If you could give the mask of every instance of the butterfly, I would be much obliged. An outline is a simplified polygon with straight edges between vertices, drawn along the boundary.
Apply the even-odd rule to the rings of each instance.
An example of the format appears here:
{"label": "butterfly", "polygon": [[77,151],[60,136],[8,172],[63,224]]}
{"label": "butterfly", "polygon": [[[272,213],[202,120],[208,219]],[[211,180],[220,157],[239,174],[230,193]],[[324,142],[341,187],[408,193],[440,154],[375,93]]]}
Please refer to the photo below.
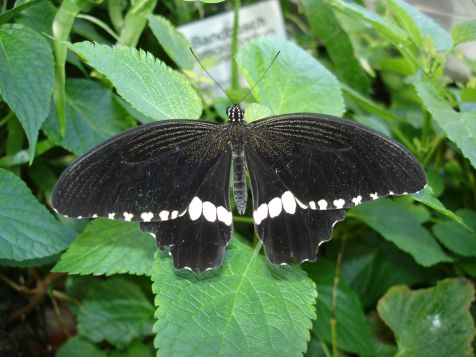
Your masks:
{"label": "butterfly", "polygon": [[245,214],[248,197],[246,175],[248,170],[251,185],[255,231],[263,243],[266,256],[273,264],[288,264],[294,262],[315,261],[319,244],[331,239],[333,226],[344,218],[345,210],[380,197],[418,192],[426,185],[425,173],[415,157],[402,145],[378,132],[351,121],[328,115],[303,113],[281,115],[258,120],[249,124],[243,119],[244,111],[240,105],[233,105],[227,108],[228,122],[223,124],[198,120],[168,120],[142,125],[124,132],[95,147],[72,163],[61,175],[54,189],[52,201],[56,211],[71,217],[84,218],[101,217],[118,220],[140,222],[140,228],[155,237],[159,250],[169,246],[175,269],[183,268],[198,272],[220,267],[224,259],[225,249],[232,235],[233,215],[230,206],[230,183],[238,213]]}

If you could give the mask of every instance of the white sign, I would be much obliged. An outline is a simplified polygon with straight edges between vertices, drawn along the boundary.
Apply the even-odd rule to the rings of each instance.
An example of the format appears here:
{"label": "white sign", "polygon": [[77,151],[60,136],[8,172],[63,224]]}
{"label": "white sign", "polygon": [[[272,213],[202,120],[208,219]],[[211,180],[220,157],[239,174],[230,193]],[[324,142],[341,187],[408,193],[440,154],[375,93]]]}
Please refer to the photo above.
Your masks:
{"label": "white sign", "polygon": [[[233,12],[232,11],[217,15],[176,28],[181,32],[189,39],[193,48],[199,59],[213,56],[217,59],[217,63],[212,68],[207,69],[214,78],[225,88],[230,88],[231,48],[231,41],[233,29]],[[239,46],[251,39],[267,35],[271,35],[285,38],[286,36],[284,23],[279,1],[272,0],[262,2],[241,8],[239,14]],[[211,88],[213,93],[219,93],[219,89],[215,88]]]}

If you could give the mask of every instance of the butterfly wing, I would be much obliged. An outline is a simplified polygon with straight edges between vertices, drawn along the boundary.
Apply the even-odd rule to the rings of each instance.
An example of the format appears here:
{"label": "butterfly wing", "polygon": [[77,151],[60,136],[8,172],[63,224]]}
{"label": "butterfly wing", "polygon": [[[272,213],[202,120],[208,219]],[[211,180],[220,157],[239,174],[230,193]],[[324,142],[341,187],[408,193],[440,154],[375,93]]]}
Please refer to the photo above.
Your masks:
{"label": "butterfly wing", "polygon": [[[223,257],[222,251],[231,234],[231,214],[229,204],[229,177],[231,156],[228,135],[221,125],[199,121],[173,120],[143,125],[125,132],[92,149],[69,166],[60,177],[53,193],[53,205],[59,212],[72,217],[102,217],[121,220],[142,222],[142,228],[155,234],[159,247],[171,245],[176,267],[190,266],[193,270],[216,265]],[[180,231],[173,231],[174,225],[180,225]],[[193,254],[198,254],[198,260],[194,261]]]}
{"label": "butterfly wing", "polygon": [[[257,231],[265,246],[266,252],[271,261],[287,263],[292,256],[299,262],[306,260],[314,260],[318,244],[331,238],[332,226],[344,216],[344,210],[364,202],[388,195],[416,192],[422,189],[426,183],[425,174],[416,159],[403,146],[377,132],[359,125],[353,122],[330,116],[311,114],[291,114],[259,120],[250,124],[247,132],[246,155],[253,190],[254,216]],[[288,254],[285,246],[294,247]],[[277,187],[270,192],[269,186]]]}

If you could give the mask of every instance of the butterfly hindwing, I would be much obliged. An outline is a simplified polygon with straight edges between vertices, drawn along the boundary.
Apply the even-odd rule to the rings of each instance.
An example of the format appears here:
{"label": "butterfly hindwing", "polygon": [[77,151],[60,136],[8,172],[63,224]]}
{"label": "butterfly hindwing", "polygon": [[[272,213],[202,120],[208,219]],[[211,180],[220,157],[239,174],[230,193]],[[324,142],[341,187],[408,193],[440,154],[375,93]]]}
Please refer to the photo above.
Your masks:
{"label": "butterfly hindwing", "polygon": [[250,124],[247,139],[248,152],[253,152],[261,158],[264,164],[278,176],[281,182],[299,197],[303,203],[316,210],[341,209],[351,208],[363,202],[390,195],[416,192],[422,189],[426,183],[425,174],[416,159],[403,146],[379,133],[350,121],[330,116],[311,114],[291,114],[260,120]]}

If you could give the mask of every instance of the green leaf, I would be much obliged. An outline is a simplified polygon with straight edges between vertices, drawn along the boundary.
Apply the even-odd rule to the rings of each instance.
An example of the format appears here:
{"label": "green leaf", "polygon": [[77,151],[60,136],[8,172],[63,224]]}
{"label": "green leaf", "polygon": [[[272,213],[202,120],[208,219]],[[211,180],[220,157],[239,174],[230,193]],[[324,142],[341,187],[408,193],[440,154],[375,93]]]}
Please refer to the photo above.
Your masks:
{"label": "green leaf", "polygon": [[462,113],[454,111],[451,106],[430,80],[422,78],[415,80],[414,85],[419,96],[431,114],[433,118],[446,133],[449,139],[453,141],[461,150],[464,156],[468,158],[474,167],[476,167],[476,112],[471,112]]}
{"label": "green leaf", "polygon": [[349,285],[359,296],[364,308],[368,308],[375,304],[378,299],[392,286],[398,284],[413,284],[421,282],[428,278],[427,274],[425,269],[416,264],[414,260],[408,255],[399,250],[393,245],[386,242],[381,242],[377,244],[367,244],[361,241],[350,240],[346,246],[346,252],[353,252],[345,259],[341,268],[342,276]]}
{"label": "green leaf", "polygon": [[0,27],[0,94],[21,122],[29,142],[29,151],[31,160],[33,159],[39,130],[49,111],[54,82],[53,63],[53,57],[50,45],[40,34],[22,25],[4,25]]}
{"label": "green leaf", "polygon": [[438,223],[433,226],[433,231],[435,235],[442,244],[452,251],[464,256],[476,256],[476,212],[465,209],[461,209],[455,212],[469,227],[469,229],[454,222],[449,221]]}
{"label": "green leaf", "polygon": [[281,38],[271,37],[262,37],[258,39],[248,42],[240,51],[236,59],[243,74],[251,87],[257,82],[278,52],[281,52],[267,74],[255,89],[253,93],[260,103],[269,107],[273,114],[281,114],[297,112],[314,112],[340,116],[345,112],[344,103],[339,84],[335,77],[315,59],[301,48],[294,44]]}
{"label": "green leaf", "polygon": [[387,0],[387,2],[394,12],[399,20],[406,28],[409,33],[418,47],[423,46],[422,38],[430,38],[436,47],[437,50],[442,51],[449,49],[452,45],[452,39],[448,32],[431,18],[421,12],[416,10],[403,0]]}
{"label": "green leaf", "polygon": [[0,259],[19,261],[42,258],[57,254],[68,246],[75,234],[72,229],[57,222],[53,216],[46,208],[38,202],[24,182],[13,174],[0,168]]}
{"label": "green leaf", "polygon": [[403,206],[395,203],[388,199],[381,199],[376,201],[367,203],[352,209],[348,215],[357,218],[361,220],[383,236],[387,240],[393,243],[402,250],[408,253],[421,265],[427,267],[442,262],[449,262],[452,260],[441,248],[425,228],[423,228],[414,213],[410,211]]}
{"label": "green leaf", "polygon": [[141,232],[137,223],[113,221],[102,219],[95,219],[86,228],[74,241],[63,255],[52,271],[65,272],[72,274],[84,274],[107,275],[127,273],[141,275],[150,275],[153,262],[153,254],[157,250],[155,242],[150,235]]}
{"label": "green leaf", "polygon": [[14,18],[22,12],[30,7],[39,3],[46,0],[31,0],[31,1],[20,4],[15,3],[15,7],[1,14],[0,15],[0,25],[1,25],[9,21]]}
{"label": "green leaf", "polygon": [[150,15],[148,18],[149,22],[149,26],[166,53],[179,67],[186,69],[192,69],[196,62],[190,51],[191,45],[188,39],[183,34],[176,30],[174,26],[164,17],[155,15]]}
{"label": "green leaf", "polygon": [[377,307],[379,315],[395,334],[399,351],[397,356],[473,356],[471,345],[475,333],[473,321],[469,311],[469,307],[474,298],[474,288],[471,283],[457,279],[446,279],[439,282],[433,288],[411,291],[405,286],[398,286],[391,288],[379,302]]}
{"label": "green leaf", "polygon": [[136,340],[131,343],[125,350],[120,350],[112,351],[109,355],[109,357],[152,357],[154,354],[151,348],[147,345],[141,341]]}
{"label": "green leaf", "polygon": [[136,109],[145,115],[155,119],[195,119],[199,117],[202,111],[201,99],[183,75],[171,69],[158,59],[154,58],[152,54],[129,47],[120,46],[112,47],[90,42],[81,42],[67,45],[70,49],[83,58],[95,69],[106,76],[114,85],[120,95]]}
{"label": "green leaf", "polygon": [[331,59],[335,66],[336,75],[345,83],[362,93],[367,93],[369,89],[369,82],[365,73],[355,55],[352,43],[347,33],[342,27],[336,17],[327,0],[301,0],[300,2],[304,8],[304,12],[307,18],[313,32],[324,45]]}
{"label": "green leaf", "polygon": [[301,356],[306,349],[312,319],[316,317],[314,307],[316,296],[315,284],[297,267],[283,267],[270,264],[264,256],[258,254],[259,245],[254,250],[240,241],[235,237],[227,250],[224,264],[220,270],[197,274],[185,271],[174,271],[170,257],[156,255],[152,278],[154,282],[152,288],[156,296],[155,300],[157,321],[153,328],[156,334],[155,345],[163,355],[226,356],[238,355],[247,356]]}
{"label": "green leaf", "polygon": [[68,80],[66,84],[67,101],[66,110],[66,131],[64,137],[61,136],[59,124],[55,108],[53,106],[47,121],[43,124],[43,129],[52,141],[78,155],[82,154],[93,147],[114,135],[119,133],[133,126],[135,121],[118,101],[112,91],[91,80]]}
{"label": "green leaf", "polygon": [[398,48],[403,48],[410,45],[410,42],[405,32],[391,22],[377,14],[372,12],[361,6],[355,4],[342,1],[333,1],[332,5],[354,19],[362,21],[369,24],[385,38],[391,42]]}
{"label": "green leaf", "polygon": [[119,295],[117,290],[113,289],[117,285],[108,285],[109,289],[107,294],[102,294],[102,296],[90,297],[84,300],[78,315],[78,330],[79,334],[95,342],[107,341],[119,348],[122,348],[129,344],[135,338],[148,336],[152,334],[152,330],[154,309],[144,294],[128,297],[124,296],[127,291]]}
{"label": "green leaf", "polygon": [[250,104],[246,106],[245,114],[244,115],[244,119],[249,123],[264,118],[269,117],[272,115],[271,110],[269,107],[259,104],[255,103],[250,103]]}
{"label": "green leaf", "polygon": [[91,357],[106,357],[107,355],[106,353],[84,338],[80,336],[74,336],[69,339],[60,347],[56,353],[55,357],[82,357],[86,356]]}
{"label": "green leaf", "polygon": [[458,45],[463,43],[476,41],[476,20],[467,20],[459,23],[453,27],[451,33],[453,40],[454,46]]}
{"label": "green leaf", "polygon": [[438,212],[452,219],[462,225],[466,226],[463,220],[457,215],[451,211],[445,208],[439,199],[434,196],[433,191],[431,187],[427,185],[423,190],[417,193],[411,195],[412,198],[417,201],[424,204]]}

